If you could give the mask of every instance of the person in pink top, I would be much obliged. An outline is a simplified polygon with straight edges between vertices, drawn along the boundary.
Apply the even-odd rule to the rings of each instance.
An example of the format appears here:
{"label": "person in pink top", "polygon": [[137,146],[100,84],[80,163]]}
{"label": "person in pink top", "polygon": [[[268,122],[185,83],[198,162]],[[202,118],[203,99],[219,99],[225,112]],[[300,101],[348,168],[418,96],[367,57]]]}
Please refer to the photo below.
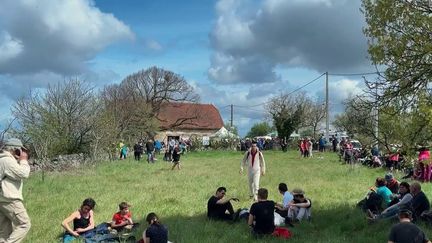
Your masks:
{"label": "person in pink top", "polygon": [[423,177],[424,178],[422,178],[424,182],[428,182],[431,181],[432,177],[430,161],[430,152],[428,148],[424,146],[421,146],[419,149],[418,163],[419,163],[422,165],[423,169],[423,174],[422,172]]}

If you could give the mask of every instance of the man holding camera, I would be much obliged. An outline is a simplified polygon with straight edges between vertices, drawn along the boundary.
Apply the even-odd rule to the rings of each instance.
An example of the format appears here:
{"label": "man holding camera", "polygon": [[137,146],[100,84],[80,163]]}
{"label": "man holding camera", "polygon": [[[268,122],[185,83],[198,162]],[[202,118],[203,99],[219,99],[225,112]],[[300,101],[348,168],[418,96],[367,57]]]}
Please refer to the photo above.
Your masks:
{"label": "man holding camera", "polygon": [[0,243],[18,243],[23,241],[31,226],[30,220],[23,203],[22,188],[23,184],[22,180],[29,177],[30,171],[30,167],[27,160],[29,158],[25,148],[20,140],[15,138],[11,138],[6,140],[0,152],[0,234]]}

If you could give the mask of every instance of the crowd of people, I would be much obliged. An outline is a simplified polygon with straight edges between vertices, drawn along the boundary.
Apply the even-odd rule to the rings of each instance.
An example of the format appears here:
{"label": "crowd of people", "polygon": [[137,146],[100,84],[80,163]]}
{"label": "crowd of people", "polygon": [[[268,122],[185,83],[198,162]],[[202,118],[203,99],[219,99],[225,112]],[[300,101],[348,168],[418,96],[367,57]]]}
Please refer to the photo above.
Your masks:
{"label": "crowd of people", "polygon": [[[311,219],[312,200],[305,196],[305,192],[301,189],[288,190],[288,186],[284,182],[278,185],[279,192],[282,196],[281,204],[268,199],[268,190],[259,186],[261,176],[265,176],[266,166],[264,155],[256,142],[252,142],[249,149],[245,152],[240,164],[240,175],[247,168],[248,183],[250,199],[254,201],[249,210],[245,208],[234,210],[232,203],[240,199],[226,196],[227,189],[221,185],[207,201],[207,215],[209,219],[236,222],[240,222],[243,218],[251,228],[252,235],[257,238],[267,235],[288,238],[292,236],[289,229],[281,226],[292,226],[303,221]],[[389,237],[389,242],[401,242],[405,239],[411,239],[415,235],[424,242],[429,242],[426,236],[415,223],[422,220],[432,224],[432,213],[429,201],[419,182],[399,182],[393,175],[389,166],[389,172],[382,178],[377,178],[364,199],[357,204],[363,209],[369,222],[399,218],[400,223],[392,227]],[[27,150],[19,139],[9,139],[4,142],[0,155],[0,175],[1,181],[0,206],[0,242],[22,242],[30,228],[30,221],[23,203],[22,190],[22,180],[29,176],[30,169],[27,161],[28,157]],[[138,224],[133,221],[130,206],[127,202],[122,202],[118,205],[119,211],[115,212],[110,222],[95,225],[94,209],[96,202],[91,198],[86,198],[80,208],[70,214],[62,223],[64,230],[63,242],[70,242],[80,237],[87,242],[97,242],[103,240],[117,239],[122,236],[122,232],[130,232],[137,228]],[[141,242],[168,242],[168,229],[160,221],[158,216],[154,213],[149,213],[146,218],[148,226],[143,233]],[[422,147],[419,152],[418,164],[423,166],[421,171],[414,170],[407,178],[418,179],[418,173],[427,174],[431,172],[424,172],[430,158],[428,147]],[[173,169],[180,166],[180,155],[182,151],[179,143],[171,139],[167,145],[167,151],[172,150],[170,155],[173,162]],[[156,148],[155,141],[147,140],[145,147],[148,163],[154,163]],[[299,147],[303,156],[310,143],[309,139],[303,139]],[[139,141],[134,148],[134,152],[144,151],[143,141]],[[343,141],[342,150],[350,149],[349,141]],[[396,158],[393,153],[389,155],[389,161],[395,165]],[[125,158],[124,151],[120,149],[120,158]],[[135,158],[139,160],[141,155],[135,154]]]}
{"label": "crowd of people", "polygon": [[380,177],[376,179],[375,186],[371,187],[365,198],[358,203],[358,206],[362,208],[366,214],[367,220],[371,223],[382,220],[387,220],[399,218],[400,224],[393,226],[390,233],[389,242],[411,242],[417,235],[421,241],[413,241],[416,242],[429,242],[422,230],[413,223],[423,221],[430,223],[432,222],[432,211],[430,211],[430,203],[419,182],[413,182],[410,184],[407,182],[400,182],[394,178],[391,173],[387,173],[384,178]]}

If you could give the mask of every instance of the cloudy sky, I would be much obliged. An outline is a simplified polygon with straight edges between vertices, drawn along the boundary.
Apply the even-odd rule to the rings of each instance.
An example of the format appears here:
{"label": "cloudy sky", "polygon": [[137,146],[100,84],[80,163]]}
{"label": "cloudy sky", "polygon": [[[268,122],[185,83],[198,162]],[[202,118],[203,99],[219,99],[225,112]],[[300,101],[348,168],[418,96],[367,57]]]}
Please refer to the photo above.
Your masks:
{"label": "cloudy sky", "polygon": [[[224,121],[230,120],[229,104],[234,104],[234,125],[238,126],[241,135],[245,135],[253,124],[264,120],[266,116],[263,107],[258,105],[267,101],[272,96],[294,90],[326,72],[337,74],[370,72],[374,70],[367,56],[367,41],[362,32],[365,22],[360,10],[361,0],[189,0],[185,1],[171,0],[146,1],[134,0],[72,0],[68,1],[48,0],[0,0],[0,123],[3,127],[10,116],[10,108],[17,98],[32,89],[43,89],[49,84],[77,77],[84,79],[99,87],[112,83],[118,83],[129,74],[155,65],[184,76],[200,95],[202,103],[212,103],[219,108]],[[330,110],[334,114],[343,110],[342,101],[351,95],[361,92],[363,85],[361,76],[338,76],[330,75]],[[312,97],[324,103],[324,76],[304,89]]]}

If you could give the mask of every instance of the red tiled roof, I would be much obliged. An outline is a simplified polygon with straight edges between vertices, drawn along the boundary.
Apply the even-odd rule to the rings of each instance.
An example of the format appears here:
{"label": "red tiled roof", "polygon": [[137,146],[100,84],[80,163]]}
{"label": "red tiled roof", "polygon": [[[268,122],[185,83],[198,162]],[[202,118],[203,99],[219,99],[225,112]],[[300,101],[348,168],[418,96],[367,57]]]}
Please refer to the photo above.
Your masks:
{"label": "red tiled roof", "polygon": [[164,130],[173,128],[178,129],[211,129],[217,130],[223,127],[223,121],[218,110],[214,105],[210,104],[182,103],[167,102],[162,104],[159,113],[158,118],[160,121],[160,128]]}

